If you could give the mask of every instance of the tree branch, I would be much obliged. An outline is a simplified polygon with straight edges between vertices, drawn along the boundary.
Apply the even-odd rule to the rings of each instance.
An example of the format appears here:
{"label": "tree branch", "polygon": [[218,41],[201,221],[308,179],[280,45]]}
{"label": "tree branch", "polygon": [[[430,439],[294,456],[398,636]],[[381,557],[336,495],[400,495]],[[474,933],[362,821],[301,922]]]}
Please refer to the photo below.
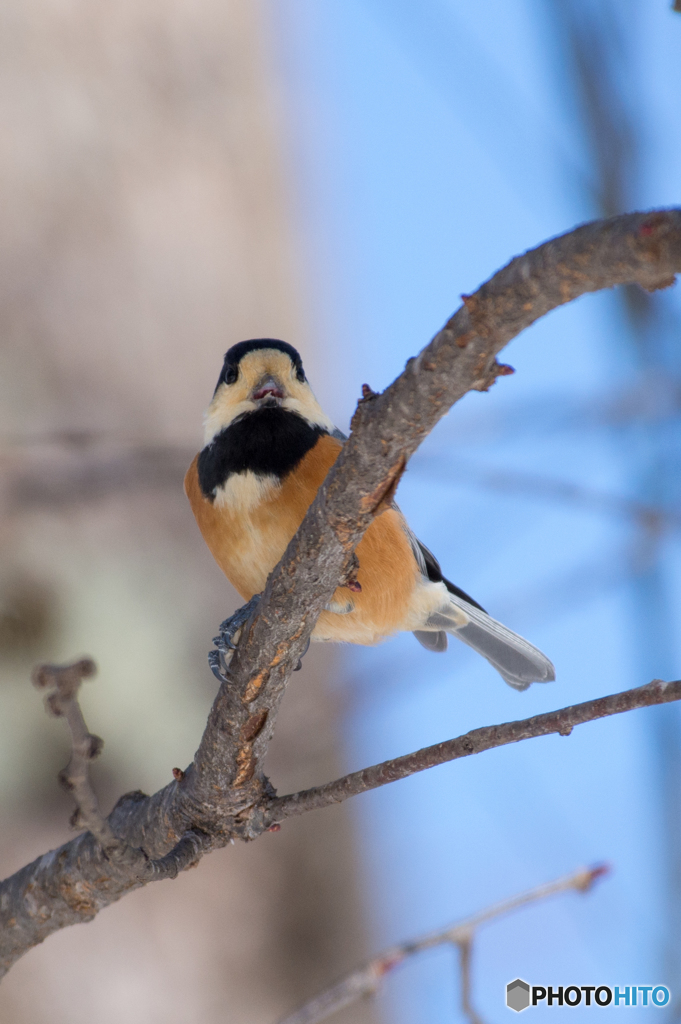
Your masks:
{"label": "tree branch", "polygon": [[142,851],[156,869],[109,858],[91,831],[35,861],[0,884],[0,974],[28,949],[59,928],[92,918],[100,909],[162,873],[180,870],[202,853],[224,845],[232,837],[254,839],[271,825],[273,793],[262,767],[288,677],[304,652],[318,616],[349,567],[355,546],[398,479],[406,461],[451,405],[471,389],[484,390],[509,369],[498,365],[494,357],[508,341],[548,311],[587,292],[633,282],[651,290],[669,285],[681,268],[681,210],[626,215],[584,225],[513,260],[471,296],[432,341],[381,396],[367,390],[353,418],[351,436],[268,583],[257,608],[244,627],[225,682],[220,687],[192,766],[152,797],[131,793],[121,799],[107,820],[112,831],[129,849]]}
{"label": "tree branch", "polygon": [[461,982],[461,1000],[463,1013],[472,1024],[482,1024],[481,1019],[473,1007],[471,991],[471,958],[475,933],[482,924],[527,905],[570,890],[586,893],[609,869],[603,864],[590,869],[584,869],[496,904],[471,917],[449,927],[391,947],[362,967],[351,973],[339,982],[311,1000],[292,1014],[280,1020],[278,1024],[317,1024],[342,1009],[377,992],[385,975],[410,956],[444,944],[458,946]]}
{"label": "tree branch", "polygon": [[640,708],[681,700],[681,681],[667,682],[655,680],[646,685],[523,720],[475,729],[462,736],[427,747],[413,753],[392,759],[347,775],[328,784],[270,800],[267,821],[276,822],[313,810],[319,809],[447,762],[527,739],[554,734],[568,736],[577,725]]}
{"label": "tree branch", "polygon": [[69,823],[75,828],[81,824],[91,832],[108,856],[121,849],[121,842],[114,834],[109,824],[100,811],[95,793],[91,785],[89,773],[89,762],[99,756],[103,746],[101,738],[89,733],[77,697],[82,680],[93,676],[97,672],[93,660],[84,659],[74,664],[65,666],[43,665],[36,669],[32,677],[35,687],[48,690],[45,700],[47,711],[56,717],[65,717],[71,734],[72,752],[69,764],[59,775],[59,781],[66,790],[72,792],[77,807]]}

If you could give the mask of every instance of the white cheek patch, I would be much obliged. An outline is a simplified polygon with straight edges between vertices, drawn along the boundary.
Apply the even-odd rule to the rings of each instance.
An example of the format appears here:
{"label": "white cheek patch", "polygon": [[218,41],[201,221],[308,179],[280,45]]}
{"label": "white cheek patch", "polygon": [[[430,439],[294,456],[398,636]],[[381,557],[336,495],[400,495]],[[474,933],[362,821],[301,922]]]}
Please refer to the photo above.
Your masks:
{"label": "white cheek patch", "polygon": [[258,475],[249,470],[243,473],[231,474],[223,485],[216,489],[214,503],[218,507],[231,507],[246,512],[272,497],[281,486],[281,481],[275,475]]}
{"label": "white cheek patch", "polygon": [[217,435],[238,417],[253,411],[257,408],[256,403],[249,399],[243,400],[232,405],[227,403],[224,399],[220,401],[222,395],[218,394],[209,407],[204,418],[204,446],[209,445]]}

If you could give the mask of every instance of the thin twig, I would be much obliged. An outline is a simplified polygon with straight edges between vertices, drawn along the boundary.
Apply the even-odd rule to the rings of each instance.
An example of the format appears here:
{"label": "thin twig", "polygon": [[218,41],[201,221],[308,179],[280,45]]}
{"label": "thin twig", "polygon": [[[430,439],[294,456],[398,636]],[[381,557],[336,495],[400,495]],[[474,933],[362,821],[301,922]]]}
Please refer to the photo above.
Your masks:
{"label": "thin twig", "polygon": [[681,680],[672,682],[653,680],[650,684],[522,720],[475,729],[464,735],[376,765],[347,775],[325,785],[270,800],[267,820],[272,823],[315,809],[319,809],[369,790],[374,789],[443,763],[527,739],[556,733],[567,737],[575,726],[609,716],[640,708],[681,700]]}
{"label": "thin twig", "polygon": [[590,890],[594,883],[608,872],[609,868],[603,864],[590,868],[585,868],[491,906],[463,921],[419,938],[390,947],[375,958],[311,1000],[292,1014],[280,1020],[278,1024],[317,1024],[343,1008],[376,993],[384,976],[411,955],[448,943],[458,946],[460,956],[461,994],[463,1012],[472,1024],[482,1024],[481,1019],[472,1006],[471,991],[471,961],[472,945],[476,930],[483,924],[528,904],[548,898],[559,893],[572,890],[584,893]]}
{"label": "thin twig", "polygon": [[71,757],[67,766],[59,775],[60,784],[73,795],[76,805],[71,821],[73,828],[84,827],[93,834],[105,852],[109,854],[126,846],[114,833],[108,822],[99,809],[97,798],[91,783],[89,771],[90,762],[100,755],[104,740],[88,731],[78,700],[78,691],[83,680],[95,676],[97,669],[92,659],[82,659],[76,663],[65,665],[46,664],[37,667],[33,674],[33,683],[37,688],[47,690],[45,704],[49,713],[56,717],[64,717],[71,733]]}
{"label": "thin twig", "polygon": [[483,1024],[482,1019],[472,1005],[471,963],[472,959],[473,937],[470,933],[456,942],[459,952],[460,984],[462,1013],[467,1017],[471,1024]]}

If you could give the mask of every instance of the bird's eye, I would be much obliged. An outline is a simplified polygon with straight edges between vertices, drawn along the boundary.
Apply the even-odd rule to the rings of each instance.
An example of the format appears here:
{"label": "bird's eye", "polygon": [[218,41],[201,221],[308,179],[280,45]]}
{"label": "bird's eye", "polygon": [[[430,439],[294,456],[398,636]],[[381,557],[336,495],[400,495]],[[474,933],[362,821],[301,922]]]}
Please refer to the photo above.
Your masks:
{"label": "bird's eye", "polygon": [[236,382],[238,378],[239,372],[237,367],[229,367],[225,373],[224,380],[226,384],[230,385]]}

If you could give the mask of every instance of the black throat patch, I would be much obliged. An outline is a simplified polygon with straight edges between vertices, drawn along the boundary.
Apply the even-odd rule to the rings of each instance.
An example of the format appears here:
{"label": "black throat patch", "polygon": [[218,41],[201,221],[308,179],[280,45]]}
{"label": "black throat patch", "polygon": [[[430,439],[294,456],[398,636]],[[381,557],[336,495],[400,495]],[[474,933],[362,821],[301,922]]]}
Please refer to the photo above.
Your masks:
{"label": "black throat patch", "polygon": [[250,471],[259,476],[273,475],[281,479],[291,472],[322,435],[328,432],[322,427],[312,426],[296,414],[278,407],[265,407],[249,413],[223,430],[201,451],[198,461],[198,477],[202,492],[210,501],[214,501],[216,489],[224,485],[232,475]]}

